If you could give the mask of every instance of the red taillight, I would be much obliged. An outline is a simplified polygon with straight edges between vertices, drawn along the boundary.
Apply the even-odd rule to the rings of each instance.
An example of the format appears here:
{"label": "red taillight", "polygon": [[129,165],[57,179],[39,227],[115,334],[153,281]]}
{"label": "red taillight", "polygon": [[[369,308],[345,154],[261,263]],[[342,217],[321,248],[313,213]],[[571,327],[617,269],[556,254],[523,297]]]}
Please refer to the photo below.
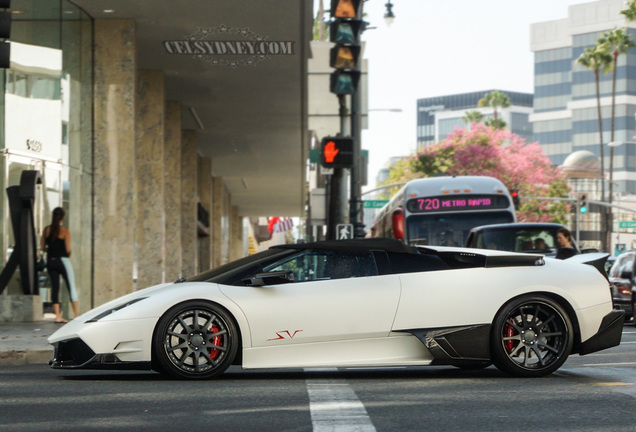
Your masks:
{"label": "red taillight", "polygon": [[620,294],[627,295],[631,295],[631,288],[629,285],[617,284],[615,285],[618,293]]}
{"label": "red taillight", "polygon": [[399,239],[404,239],[404,212],[402,209],[398,209],[393,212],[392,217],[393,234],[394,238]]}

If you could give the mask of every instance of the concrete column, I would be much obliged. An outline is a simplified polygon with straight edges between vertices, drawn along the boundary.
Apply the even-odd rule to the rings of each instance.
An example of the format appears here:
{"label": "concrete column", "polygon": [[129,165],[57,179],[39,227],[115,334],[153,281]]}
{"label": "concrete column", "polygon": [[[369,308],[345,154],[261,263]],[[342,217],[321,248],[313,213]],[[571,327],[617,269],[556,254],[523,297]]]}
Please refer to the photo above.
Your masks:
{"label": "concrete column", "polygon": [[[199,201],[211,218],[212,198],[211,158],[199,157],[199,177],[198,179]],[[211,239],[210,235],[200,235],[198,239],[200,255],[199,267],[199,271],[204,271],[210,269],[212,265],[212,256]],[[207,228],[209,234],[211,234],[211,226]]]}
{"label": "concrete column", "polygon": [[186,130],[182,134],[181,161],[181,233],[182,255],[182,274],[186,277],[196,274],[198,267],[197,240],[197,138],[196,131]]}
{"label": "concrete column", "polygon": [[[91,56],[83,54],[92,52],[92,37],[83,37],[92,34],[92,28],[86,21],[78,20],[65,23],[70,32],[81,38],[62,38],[62,48],[64,68],[68,75],[68,88],[71,99],[79,102],[69,104],[68,139],[69,187],[70,187],[68,209],[65,222],[70,230],[72,242],[71,246],[72,252],[71,258],[79,300],[80,313],[87,311],[93,307],[92,276],[93,269],[92,202],[92,162],[93,152],[92,139],[93,125],[92,112],[86,108],[92,105],[92,90],[93,81],[92,74],[93,66]],[[68,318],[74,315],[68,313],[68,300],[61,304]],[[50,209],[46,209],[45,226],[50,222]],[[67,290],[62,289],[61,294],[68,298]]]}
{"label": "concrete column", "polygon": [[137,288],[145,288],[165,281],[165,253],[164,182],[164,129],[165,105],[164,76],[162,71],[143,70],[138,72],[137,91],[137,109],[136,134],[137,140],[135,160],[136,166],[136,211],[137,227],[135,235],[137,272]]}
{"label": "concrete column", "polygon": [[240,217],[239,218],[238,206],[231,206],[230,221],[231,234],[230,237],[230,260],[232,261],[243,257],[242,228],[243,230],[242,221]]}
{"label": "concrete column", "polygon": [[181,113],[181,102],[170,101],[166,103],[165,116],[164,169],[163,183],[164,191],[165,221],[165,243],[166,247],[165,266],[166,281],[174,281],[181,275],[182,265],[181,224],[181,180],[181,140],[182,136]]}
{"label": "concrete column", "polygon": [[217,267],[223,264],[222,259],[222,244],[223,240],[222,231],[223,205],[224,187],[222,178],[218,177],[214,177],[212,180],[212,193],[213,199],[211,217],[211,227],[212,231],[211,235],[212,239],[212,249],[213,267]]}
{"label": "concrete column", "polygon": [[94,221],[94,302],[96,306],[132,291],[133,285],[132,275],[134,255],[133,243],[135,218],[134,207],[135,153],[135,125],[136,49],[135,24],[133,20],[97,19],[94,24]]}

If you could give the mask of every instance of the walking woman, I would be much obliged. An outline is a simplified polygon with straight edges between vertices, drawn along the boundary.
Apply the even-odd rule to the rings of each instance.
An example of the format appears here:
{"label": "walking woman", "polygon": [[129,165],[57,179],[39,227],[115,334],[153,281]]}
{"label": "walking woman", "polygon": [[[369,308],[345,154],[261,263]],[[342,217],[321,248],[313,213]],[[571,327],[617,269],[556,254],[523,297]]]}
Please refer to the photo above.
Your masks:
{"label": "walking woman", "polygon": [[52,221],[50,225],[44,228],[40,242],[40,249],[47,254],[47,269],[51,282],[51,298],[55,315],[55,323],[62,323],[66,322],[62,316],[60,309],[59,293],[60,291],[60,275],[63,277],[69,290],[70,298],[75,318],[79,315],[78,304],[78,298],[74,280],[74,273],[70,262],[71,248],[71,235],[69,230],[62,225],[65,215],[65,211],[60,207],[56,207],[52,213]]}

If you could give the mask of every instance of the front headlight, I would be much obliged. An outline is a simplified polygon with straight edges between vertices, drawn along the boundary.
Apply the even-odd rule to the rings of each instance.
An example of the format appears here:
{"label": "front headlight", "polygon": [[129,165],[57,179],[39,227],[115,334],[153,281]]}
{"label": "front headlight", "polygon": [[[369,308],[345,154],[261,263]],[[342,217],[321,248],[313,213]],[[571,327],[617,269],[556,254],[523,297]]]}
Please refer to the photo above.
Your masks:
{"label": "front headlight", "polygon": [[148,297],[140,297],[142,298],[137,298],[109,309],[99,314],[91,319],[86,321],[87,323],[96,322],[122,309],[140,301]]}

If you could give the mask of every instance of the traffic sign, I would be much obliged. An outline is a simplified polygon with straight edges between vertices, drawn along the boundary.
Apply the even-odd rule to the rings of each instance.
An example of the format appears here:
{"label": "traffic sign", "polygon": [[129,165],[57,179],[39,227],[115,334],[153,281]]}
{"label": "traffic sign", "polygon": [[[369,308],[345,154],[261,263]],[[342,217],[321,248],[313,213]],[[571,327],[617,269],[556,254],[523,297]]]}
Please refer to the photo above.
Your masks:
{"label": "traffic sign", "polygon": [[337,224],[336,227],[337,240],[340,240],[353,239],[353,233],[354,233],[352,224]]}
{"label": "traffic sign", "polygon": [[619,224],[619,228],[626,229],[631,229],[636,228],[636,221],[620,221]]}
{"label": "traffic sign", "polygon": [[364,200],[363,203],[363,208],[369,208],[374,209],[381,208],[390,201],[388,200]]}

